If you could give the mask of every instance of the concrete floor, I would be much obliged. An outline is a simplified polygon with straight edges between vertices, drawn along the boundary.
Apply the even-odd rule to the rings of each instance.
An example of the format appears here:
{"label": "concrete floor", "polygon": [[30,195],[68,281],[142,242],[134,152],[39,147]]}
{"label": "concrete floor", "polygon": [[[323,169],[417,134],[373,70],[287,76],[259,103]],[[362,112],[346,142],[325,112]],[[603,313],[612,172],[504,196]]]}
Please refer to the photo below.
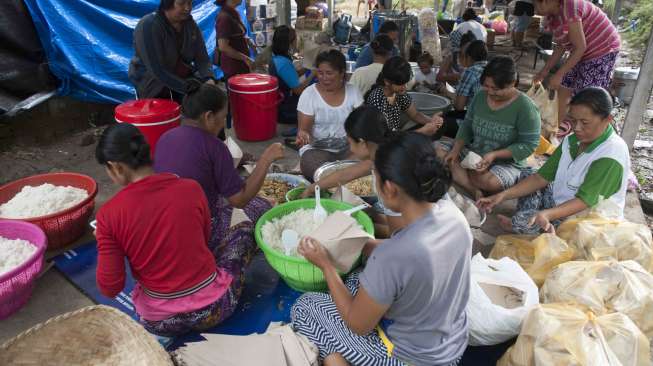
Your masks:
{"label": "concrete floor", "polygon": [[[90,135],[97,136],[101,128],[91,128],[44,145],[38,144],[31,144],[24,146],[18,146],[0,154],[0,172],[3,172],[0,182],[13,180],[28,175],[59,170],[73,171],[89,175],[97,181],[100,189],[96,202],[98,208],[119,189],[109,181],[102,167],[95,163],[93,156],[94,144],[80,145],[79,141],[85,139]],[[17,313],[7,319],[0,321],[0,343],[51,317],[93,304],[93,302],[73,286],[54,268],[49,268],[37,281],[36,287],[28,304]],[[501,233],[495,216],[490,216],[481,230],[475,230],[474,253],[480,252],[487,256],[494,242],[494,238]],[[646,223],[636,194],[629,194],[626,217],[633,222]],[[240,143],[243,150],[258,157],[271,142],[284,140],[280,136],[270,141],[255,143]],[[520,70],[522,74],[522,85],[528,84],[532,75],[532,53],[520,59]],[[290,170],[298,164],[298,154],[288,148],[286,158],[278,162],[283,170]],[[70,249],[93,239],[90,229],[85,236],[64,250]],[[498,209],[498,213],[509,213],[515,202],[509,202]],[[64,251],[60,250],[53,253],[48,253],[46,258],[51,258]],[[279,133],[289,127],[281,125]]]}

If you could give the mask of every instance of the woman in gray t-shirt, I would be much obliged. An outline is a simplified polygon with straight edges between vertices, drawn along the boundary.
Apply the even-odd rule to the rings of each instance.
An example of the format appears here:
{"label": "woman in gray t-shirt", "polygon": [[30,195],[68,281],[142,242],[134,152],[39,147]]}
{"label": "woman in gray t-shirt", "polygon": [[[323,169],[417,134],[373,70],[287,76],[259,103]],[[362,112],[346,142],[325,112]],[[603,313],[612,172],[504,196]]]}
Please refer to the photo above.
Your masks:
{"label": "woman in gray t-shirt", "polygon": [[457,365],[467,345],[467,322],[465,310],[469,296],[469,272],[472,242],[472,235],[464,216],[451,201],[442,199],[449,187],[451,178],[448,172],[438,163],[429,139],[417,133],[407,133],[379,147],[375,157],[375,173],[379,196],[390,210],[400,211],[408,225],[389,239],[368,244],[364,251],[370,254],[365,269],[350,275],[344,283],[339,276],[324,247],[312,238],[304,238],[300,244],[299,253],[322,270],[328,283],[330,294],[308,293],[301,296],[293,307],[291,315],[294,328],[317,345],[325,365],[343,365],[348,363],[358,365]]}

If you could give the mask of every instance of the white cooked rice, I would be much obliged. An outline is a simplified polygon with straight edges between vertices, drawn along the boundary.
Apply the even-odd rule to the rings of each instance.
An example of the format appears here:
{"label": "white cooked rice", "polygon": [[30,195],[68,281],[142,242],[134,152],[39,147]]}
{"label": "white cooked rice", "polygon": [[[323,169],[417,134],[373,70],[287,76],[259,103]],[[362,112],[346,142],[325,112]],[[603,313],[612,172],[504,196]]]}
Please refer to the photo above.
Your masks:
{"label": "white cooked rice", "polygon": [[0,206],[0,218],[22,219],[27,218],[31,218],[53,214],[74,206],[88,197],[88,194],[86,190],[69,186],[57,186],[47,183],[35,187],[33,186],[26,186],[8,202]]}
{"label": "white cooked rice", "polygon": [[19,239],[8,239],[0,236],[0,275],[4,274],[14,269],[22,264],[26,261],[36,252],[37,248],[36,246],[28,241]]}
{"label": "white cooked rice", "polygon": [[[317,229],[325,221],[316,222],[313,218],[314,209],[300,209],[285,216],[268,221],[262,226],[261,231],[263,241],[269,246],[281,253],[286,253],[281,240],[282,230],[289,229],[296,231],[300,238],[307,236]],[[301,257],[295,249],[291,253],[292,256]]]}

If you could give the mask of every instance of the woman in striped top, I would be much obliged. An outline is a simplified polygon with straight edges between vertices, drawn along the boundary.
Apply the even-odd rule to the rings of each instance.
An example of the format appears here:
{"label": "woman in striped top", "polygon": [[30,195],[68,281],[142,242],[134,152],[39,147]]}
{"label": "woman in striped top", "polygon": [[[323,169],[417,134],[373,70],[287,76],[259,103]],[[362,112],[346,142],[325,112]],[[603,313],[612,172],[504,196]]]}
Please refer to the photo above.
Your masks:
{"label": "woman in striped top", "polygon": [[620,39],[617,29],[603,11],[589,1],[583,0],[534,0],[535,10],[537,14],[545,16],[546,28],[552,32],[556,45],[552,56],[541,71],[535,76],[534,81],[542,81],[561,58],[566,50],[571,54],[549,81],[550,88],[558,90],[559,112],[559,121],[562,122],[566,114],[567,107],[570,97],[586,87],[601,87],[609,89],[614,68],[620,47]]}

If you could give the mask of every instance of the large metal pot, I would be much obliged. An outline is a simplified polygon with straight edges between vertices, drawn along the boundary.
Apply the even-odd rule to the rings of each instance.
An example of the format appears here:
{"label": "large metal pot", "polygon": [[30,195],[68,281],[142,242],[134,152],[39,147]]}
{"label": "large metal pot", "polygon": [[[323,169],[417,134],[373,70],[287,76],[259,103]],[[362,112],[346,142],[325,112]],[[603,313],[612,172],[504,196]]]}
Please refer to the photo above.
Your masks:
{"label": "large metal pot", "polygon": [[398,46],[402,56],[406,57],[407,59],[413,42],[412,37],[415,23],[417,25],[416,17],[395,11],[391,10],[380,10],[382,11],[377,11],[373,14],[372,25],[372,37],[376,36],[381,25],[386,21],[392,21],[396,23],[399,28],[399,42]]}
{"label": "large metal pot", "polygon": [[[314,182],[318,181],[322,178],[327,176],[335,172],[346,168],[359,163],[359,160],[341,160],[339,161],[329,162],[324,164],[317,169],[314,174]],[[360,197],[368,203],[372,205],[379,199],[375,195]]]}

